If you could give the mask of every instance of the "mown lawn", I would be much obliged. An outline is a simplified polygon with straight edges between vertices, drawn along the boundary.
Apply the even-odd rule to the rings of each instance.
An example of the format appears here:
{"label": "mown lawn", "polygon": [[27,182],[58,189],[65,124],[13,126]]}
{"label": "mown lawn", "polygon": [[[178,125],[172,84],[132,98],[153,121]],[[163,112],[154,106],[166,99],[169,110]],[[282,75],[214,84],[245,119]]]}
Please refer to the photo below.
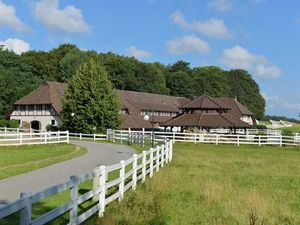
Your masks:
{"label": "mown lawn", "polygon": [[73,145],[69,144],[54,144],[52,145],[38,145],[11,147],[0,147],[0,180],[5,178],[19,174],[28,172],[39,168],[44,167],[79,156],[87,152],[84,148],[79,148]]}
{"label": "mown lawn", "polygon": [[300,225],[300,149],[292,148],[263,147],[259,148],[255,146],[209,145],[199,145],[179,143],[174,146],[174,157],[172,162],[155,174],[151,180],[147,179],[146,183],[138,186],[137,190],[127,192],[124,199],[121,203],[115,202],[107,206],[104,218],[98,219],[95,215],[86,224],[102,224],[106,225],[125,224],[182,225],[186,224],[229,225],[241,224],[258,225],[276,224],[281,225]]}

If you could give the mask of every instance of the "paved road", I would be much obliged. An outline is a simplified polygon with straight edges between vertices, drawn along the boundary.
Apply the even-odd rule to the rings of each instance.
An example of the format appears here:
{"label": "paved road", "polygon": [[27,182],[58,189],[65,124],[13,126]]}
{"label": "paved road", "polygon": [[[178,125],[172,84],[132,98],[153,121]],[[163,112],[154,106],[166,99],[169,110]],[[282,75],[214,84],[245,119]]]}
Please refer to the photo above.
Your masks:
{"label": "paved road", "polygon": [[36,192],[68,180],[71,175],[82,175],[92,171],[97,165],[109,165],[117,163],[121,160],[130,158],[135,152],[132,148],[126,146],[103,143],[80,141],[72,141],[73,144],[87,148],[89,152],[80,157],[59,163],[43,168],[24,174],[19,175],[9,178],[0,181],[0,204],[17,199],[21,192]]}

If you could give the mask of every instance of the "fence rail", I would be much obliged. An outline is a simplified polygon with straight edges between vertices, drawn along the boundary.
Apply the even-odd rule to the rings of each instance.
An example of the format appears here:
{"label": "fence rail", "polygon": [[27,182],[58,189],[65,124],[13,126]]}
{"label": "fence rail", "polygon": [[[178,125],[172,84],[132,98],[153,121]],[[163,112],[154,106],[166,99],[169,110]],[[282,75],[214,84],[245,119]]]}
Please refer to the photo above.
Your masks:
{"label": "fence rail", "polygon": [[[221,144],[234,144],[239,146],[244,144],[249,145],[254,145],[261,146],[265,145],[286,146],[296,146],[300,145],[300,136],[265,135],[253,135],[231,134],[207,134],[191,133],[169,132],[159,132],[155,131],[153,138],[157,141],[167,139],[173,140],[173,142],[187,142],[198,143]],[[152,138],[152,132],[148,131],[142,131],[120,130],[108,130],[107,135],[107,140],[129,140],[129,142],[136,139],[141,143],[144,143],[146,139]]]}
{"label": "fence rail", "polygon": [[[139,181],[144,182],[147,177],[152,177],[155,171],[159,172],[159,169],[172,160],[173,150],[172,141],[165,140],[164,143],[140,154],[135,154],[130,159],[121,161],[117,164],[109,166],[102,166],[95,168],[95,170],[82,176],[71,176],[69,181],[49,188],[45,190],[32,194],[26,193],[22,193],[19,199],[0,207],[0,219],[18,212],[20,213],[20,225],[33,225],[44,224],[66,213],[69,213],[69,224],[80,224],[91,216],[97,213],[101,217],[105,210],[105,206],[117,199],[120,201],[122,200],[126,191],[130,189],[135,190]],[[35,203],[39,202],[57,194],[69,190],[70,198],[68,202],[32,220],[32,209]],[[84,194],[79,195],[79,184],[93,179],[93,188]],[[79,205],[88,201],[93,201],[94,206],[79,215],[78,210]],[[113,179],[108,179],[116,170],[119,175]]]}
{"label": "fence rail", "polygon": [[69,132],[67,131],[59,131],[57,132],[50,132],[30,133],[25,133],[21,132],[17,133],[0,133],[0,146],[4,146],[25,145],[45,144],[64,143],[69,143]]}

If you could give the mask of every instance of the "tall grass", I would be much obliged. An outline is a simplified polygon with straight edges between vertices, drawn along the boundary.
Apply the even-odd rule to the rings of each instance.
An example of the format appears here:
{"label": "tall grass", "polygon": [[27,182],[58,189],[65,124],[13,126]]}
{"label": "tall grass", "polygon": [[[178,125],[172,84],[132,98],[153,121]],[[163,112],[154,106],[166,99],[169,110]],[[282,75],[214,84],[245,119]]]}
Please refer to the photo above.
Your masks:
{"label": "tall grass", "polygon": [[121,203],[115,202],[108,206],[104,217],[99,219],[95,216],[85,224],[103,224],[107,225],[122,224],[151,224],[155,225],[174,224],[194,224],[221,225],[244,224],[255,225],[280,224],[285,225],[300,224],[300,149],[292,148],[283,148],[247,146],[203,145],[185,144],[179,143],[174,146],[174,158],[172,162],[155,174],[153,178],[138,186],[135,192],[129,191]]}

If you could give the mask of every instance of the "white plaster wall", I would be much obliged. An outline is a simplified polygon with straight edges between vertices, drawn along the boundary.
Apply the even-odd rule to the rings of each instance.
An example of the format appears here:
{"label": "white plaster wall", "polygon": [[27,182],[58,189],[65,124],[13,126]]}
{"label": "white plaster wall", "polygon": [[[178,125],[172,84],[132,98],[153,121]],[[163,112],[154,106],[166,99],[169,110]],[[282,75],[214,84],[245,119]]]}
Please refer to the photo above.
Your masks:
{"label": "white plaster wall", "polygon": [[62,124],[61,123],[61,118],[58,116],[49,116],[51,115],[43,116],[37,116],[39,115],[33,116],[23,116],[13,115],[9,118],[12,119],[20,120],[20,124],[22,124],[22,121],[28,122],[30,125],[30,122],[35,120],[40,121],[41,125],[41,129],[42,131],[46,130],[46,126],[49,124],[51,124],[51,120],[55,120],[56,125]]}
{"label": "white plaster wall", "polygon": [[245,115],[241,117],[241,120],[251,125],[253,125],[253,121],[251,116],[247,116]]}

